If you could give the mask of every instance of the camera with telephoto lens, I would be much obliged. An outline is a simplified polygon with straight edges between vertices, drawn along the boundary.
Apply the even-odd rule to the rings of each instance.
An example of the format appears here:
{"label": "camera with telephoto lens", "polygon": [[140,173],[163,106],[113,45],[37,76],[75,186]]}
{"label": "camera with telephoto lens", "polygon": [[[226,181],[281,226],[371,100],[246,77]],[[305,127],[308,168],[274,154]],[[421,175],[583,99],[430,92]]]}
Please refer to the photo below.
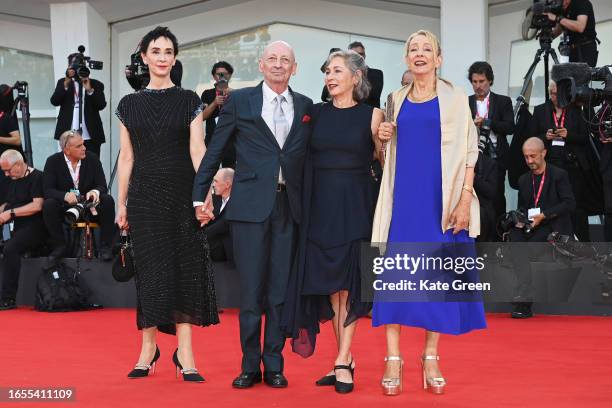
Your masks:
{"label": "camera with telephoto lens", "polygon": [[103,62],[101,61],[91,60],[91,57],[84,55],[85,48],[82,44],[78,48],[78,53],[71,54],[69,57],[70,65],[66,72],[67,77],[68,75],[68,70],[73,69],[77,77],[81,79],[89,77],[90,73],[90,69],[99,70],[103,69]]}
{"label": "camera with telephoto lens", "polygon": [[554,28],[556,26],[556,22],[549,19],[546,13],[551,13],[557,15],[563,15],[563,0],[535,0],[531,9],[533,15],[531,23],[531,28],[538,29]]}
{"label": "camera with telephoto lens", "polygon": [[490,138],[491,130],[491,120],[487,118],[483,119],[482,123],[479,129],[479,147],[482,143],[484,148],[480,150],[489,156],[493,155],[493,147],[492,142]]}
{"label": "camera with telephoto lens", "polygon": [[71,225],[82,220],[88,220],[91,213],[90,209],[94,207],[96,203],[92,199],[88,200],[82,195],[77,197],[77,203],[70,206],[65,212],[65,222],[70,225]]}
{"label": "camera with telephoto lens", "polygon": [[502,219],[499,223],[499,229],[505,233],[510,231],[514,227],[523,230],[525,234],[530,234],[532,231],[532,226],[531,222],[526,215],[522,212],[517,210],[513,210],[505,214]]}

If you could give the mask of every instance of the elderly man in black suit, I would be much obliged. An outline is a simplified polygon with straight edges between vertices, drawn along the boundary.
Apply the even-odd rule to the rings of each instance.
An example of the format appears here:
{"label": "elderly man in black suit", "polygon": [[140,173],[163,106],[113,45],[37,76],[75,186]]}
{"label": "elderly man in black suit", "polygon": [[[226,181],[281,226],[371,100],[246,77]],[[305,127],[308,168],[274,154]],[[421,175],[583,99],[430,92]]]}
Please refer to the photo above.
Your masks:
{"label": "elderly man in black suit", "polygon": [[518,208],[526,214],[531,222],[531,232],[526,234],[525,229],[513,228],[510,233],[512,260],[514,264],[518,283],[515,294],[513,318],[528,318],[532,316],[531,308],[533,296],[533,292],[530,260],[530,253],[536,252],[542,247],[534,246],[515,245],[516,242],[525,243],[546,242],[550,233],[557,232],[563,235],[573,236],[573,231],[571,215],[575,208],[575,201],[568,175],[566,171],[545,161],[546,151],[543,141],[537,137],[531,137],[524,142],[523,149],[524,158],[530,170],[519,178],[519,193]]}
{"label": "elderly man in black suit", "polygon": [[[58,79],[55,90],[50,99],[51,105],[61,107],[57,120],[54,139],[58,140],[63,132],[68,129],[78,129],[82,135],[88,151],[100,156],[100,147],[105,141],[104,131],[99,112],[106,107],[106,102],[103,83],[94,79],[87,77],[80,78],[72,67],[74,60],[79,57],[79,53],[68,56],[68,67],[64,78]],[[81,116],[79,121],[79,100],[82,101],[80,110]]]}
{"label": "elderly man in black suit", "polygon": [[[312,100],[288,88],[290,77],[296,73],[297,65],[292,47],[285,42],[276,41],[266,47],[258,64],[265,80],[256,87],[241,89],[233,92],[221,111],[215,134],[195,177],[193,195],[196,217],[203,225],[212,217],[210,197],[205,200],[213,178],[218,169],[226,145],[233,142],[236,150],[236,166],[231,199],[227,205],[225,217],[229,221],[233,243],[235,263],[240,276],[241,299],[239,320],[242,351],[242,373],[232,382],[234,388],[247,388],[262,380],[261,363],[264,367],[263,381],[269,386],[277,388],[287,387],[287,380],[283,374],[284,362],[282,354],[285,338],[279,326],[280,316],[291,266],[295,255],[297,231],[302,211],[301,206],[304,162],[311,130],[310,121]],[[265,322],[263,351],[260,343],[262,314],[266,315]]]}
{"label": "elderly man in black suit", "polygon": [[112,260],[110,247],[115,229],[115,206],[113,198],[107,193],[107,185],[101,162],[95,154],[87,152],[81,135],[76,131],[66,131],[61,134],[59,141],[62,151],[51,155],[47,160],[44,168],[43,187],[45,200],[43,206],[43,217],[53,245],[53,249],[50,256],[56,258],[65,255],[66,245],[62,225],[67,207],[78,203],[79,199],[84,198],[95,203],[95,209],[101,225],[101,235],[100,258],[106,261]]}
{"label": "elderly man in black suit", "polygon": [[217,262],[228,261],[233,262],[233,250],[229,224],[225,216],[225,209],[230,200],[234,174],[234,170],[228,167],[219,169],[213,179],[212,196],[214,219],[206,226],[205,230],[209,243],[212,260]]}
{"label": "elderly man in black suit", "polygon": [[493,93],[489,88],[493,85],[494,77],[492,68],[486,61],[478,61],[469,66],[468,77],[475,93],[468,98],[473,120],[482,136],[483,129],[490,128],[489,141],[489,154],[496,162],[498,166],[498,179],[496,196],[494,202],[496,219],[506,212],[505,187],[505,177],[508,166],[508,161],[509,144],[507,140],[507,136],[514,133],[515,128],[512,103],[509,97]]}

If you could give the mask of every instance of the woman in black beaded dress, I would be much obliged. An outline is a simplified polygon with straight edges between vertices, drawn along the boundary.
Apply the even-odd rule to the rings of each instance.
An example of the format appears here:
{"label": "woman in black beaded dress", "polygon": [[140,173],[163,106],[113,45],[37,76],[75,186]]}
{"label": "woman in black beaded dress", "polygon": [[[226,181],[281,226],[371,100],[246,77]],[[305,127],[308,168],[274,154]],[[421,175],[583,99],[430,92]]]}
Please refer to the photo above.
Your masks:
{"label": "woman in black beaded dress", "polygon": [[129,378],[145,377],[160,355],[156,342],[156,331],[177,335],[178,347],[173,357],[175,365],[182,370],[184,381],[205,381],[196,370],[191,343],[191,325],[205,326],[218,323],[213,277],[208,244],[203,231],[193,215],[191,192],[195,173],[205,152],[202,121],[202,103],[194,92],[174,86],[170,78],[170,72],[178,52],[178,44],[175,36],[166,27],[157,27],[142,39],[140,49],[144,61],[149,67],[151,79],[147,88],[122,98],[116,112],[120,120],[120,151],[118,169],[118,205],[117,224],[123,229],[129,228],[133,247],[136,270],[137,308],[137,327],[143,331],[142,349],[135,369],[128,374]]}

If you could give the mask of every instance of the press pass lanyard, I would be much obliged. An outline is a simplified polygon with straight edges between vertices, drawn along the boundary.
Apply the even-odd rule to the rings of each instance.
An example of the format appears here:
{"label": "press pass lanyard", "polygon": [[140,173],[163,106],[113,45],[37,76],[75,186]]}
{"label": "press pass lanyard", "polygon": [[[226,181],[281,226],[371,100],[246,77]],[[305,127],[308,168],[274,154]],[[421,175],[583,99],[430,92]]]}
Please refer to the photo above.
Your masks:
{"label": "press pass lanyard", "polygon": [[546,175],[545,171],[542,176],[541,180],[539,184],[539,188],[536,196],[535,180],[535,176],[532,174],[533,195],[534,199],[534,208],[538,208],[538,204],[543,188],[543,187],[545,180],[545,173]]}
{"label": "press pass lanyard", "polygon": [[561,114],[561,118],[559,119],[558,120],[555,112],[553,108],[553,118],[555,126],[556,129],[560,128],[564,128],[565,121],[566,115],[566,109],[563,109]]}

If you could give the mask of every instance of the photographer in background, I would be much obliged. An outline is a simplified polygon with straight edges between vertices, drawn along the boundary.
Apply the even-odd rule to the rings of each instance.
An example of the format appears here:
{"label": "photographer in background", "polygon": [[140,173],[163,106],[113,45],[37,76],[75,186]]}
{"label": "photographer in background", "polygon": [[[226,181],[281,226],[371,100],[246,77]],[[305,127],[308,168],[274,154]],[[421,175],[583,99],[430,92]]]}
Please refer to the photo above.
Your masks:
{"label": "photographer in background", "polygon": [[[217,123],[220,111],[229,96],[230,91],[229,82],[234,72],[233,68],[227,61],[219,61],[213,65],[211,72],[214,82],[214,87],[206,90],[202,93],[201,98],[204,104],[203,119],[206,123],[205,130],[205,145],[209,146]],[[225,149],[222,160],[222,167],[229,167],[234,168],[236,159],[233,145],[231,142]]]}
{"label": "photographer in background", "polygon": [[[99,112],[107,106],[104,93],[104,86],[101,82],[89,77],[88,69],[84,70],[87,76],[82,77],[77,74],[77,63],[83,58],[81,53],[73,53],[68,58],[68,67],[64,78],[60,78],[57,82],[55,90],[49,101],[54,106],[60,106],[60,111],[58,115],[54,139],[58,140],[63,131],[67,129],[81,129],[85,145],[89,151],[94,153],[99,157],[101,144],[105,143],[105,136]],[[79,101],[82,95],[81,117],[79,121]]]}
{"label": "photographer in background", "polygon": [[3,252],[3,264],[2,291],[0,301],[0,310],[15,309],[21,263],[21,257],[26,251],[35,249],[43,243],[46,234],[41,214],[43,203],[42,172],[28,166],[20,152],[9,148],[0,155],[0,167],[3,173],[9,180],[6,198],[0,206],[0,225],[4,226],[7,224],[12,236],[5,242]]}
{"label": "photographer in background", "polygon": [[18,121],[16,113],[12,114],[14,105],[13,88],[3,83],[0,87],[0,154],[9,149],[16,150],[23,154],[21,143],[21,139]]}
{"label": "photographer in background", "polygon": [[76,131],[66,131],[61,134],[59,141],[62,152],[55,153],[47,159],[44,169],[43,185],[45,201],[43,207],[43,217],[53,244],[53,250],[49,257],[58,258],[64,256],[66,249],[66,244],[62,225],[64,221],[66,209],[84,201],[91,201],[96,205],[91,210],[91,215],[97,216],[101,227],[101,243],[99,253],[101,259],[105,261],[113,260],[110,247],[114,232],[115,204],[113,199],[107,192],[107,185],[101,162],[96,155],[87,152],[81,135]]}
{"label": "photographer in background", "polygon": [[526,215],[531,224],[527,228],[514,226],[510,232],[510,246],[512,259],[517,275],[517,286],[515,294],[514,310],[512,314],[512,318],[527,318],[532,317],[531,309],[533,293],[530,259],[530,251],[529,247],[514,244],[521,242],[546,242],[550,232],[557,232],[563,235],[573,236],[571,214],[575,208],[575,201],[567,172],[559,167],[546,163],[545,158],[547,153],[543,141],[537,137],[530,137],[523,145],[523,154],[530,171],[519,178],[518,211]]}
{"label": "photographer in background", "polygon": [[[14,99],[13,94],[13,88],[3,83],[0,87],[0,154],[9,149],[13,149],[19,151],[23,156],[23,151],[21,147],[21,139],[18,121],[16,113],[13,114]],[[5,202],[5,198],[7,191],[9,179],[4,173],[0,173],[0,203]]]}
{"label": "photographer in background", "polygon": [[598,42],[597,35],[595,28],[596,24],[592,5],[589,0],[563,0],[563,15],[556,15],[552,13],[546,13],[550,21],[557,22],[553,32],[555,37],[559,35],[563,32],[567,33],[569,37],[570,52],[569,57],[569,62],[583,62],[592,67],[596,66],[598,57],[597,42]]}
{"label": "photographer in background", "polygon": [[514,133],[515,128],[512,102],[509,97],[493,93],[490,89],[493,84],[494,78],[492,67],[486,61],[476,61],[469,67],[468,77],[475,93],[469,97],[469,103],[473,119],[480,135],[487,138],[490,142],[487,150],[491,158],[496,161],[498,168],[497,173],[498,177],[496,194],[494,202],[496,220],[506,212],[505,185],[505,178],[507,166],[507,155],[509,151],[509,144],[507,140],[507,136]]}
{"label": "photographer in background", "polygon": [[[588,217],[589,213],[597,214],[601,212],[601,203],[602,197],[601,184],[595,184],[598,174],[598,165],[590,155],[589,136],[587,125],[582,118],[580,109],[573,104],[565,108],[558,107],[557,90],[557,84],[551,80],[548,88],[550,100],[535,107],[530,126],[530,135],[536,136],[543,139],[547,153],[546,158],[547,162],[567,171],[570,183],[576,202],[576,209],[572,216],[573,229],[579,240],[584,242],[589,241],[589,230]],[[600,211],[593,211],[596,207]]]}
{"label": "photographer in background", "polygon": [[476,238],[477,242],[493,242],[497,241],[496,230],[496,219],[494,203],[498,189],[498,170],[496,162],[492,159],[487,151],[489,144],[486,137],[480,136],[478,145],[479,153],[474,172],[475,172],[473,187],[478,197],[480,208],[480,235]]}

